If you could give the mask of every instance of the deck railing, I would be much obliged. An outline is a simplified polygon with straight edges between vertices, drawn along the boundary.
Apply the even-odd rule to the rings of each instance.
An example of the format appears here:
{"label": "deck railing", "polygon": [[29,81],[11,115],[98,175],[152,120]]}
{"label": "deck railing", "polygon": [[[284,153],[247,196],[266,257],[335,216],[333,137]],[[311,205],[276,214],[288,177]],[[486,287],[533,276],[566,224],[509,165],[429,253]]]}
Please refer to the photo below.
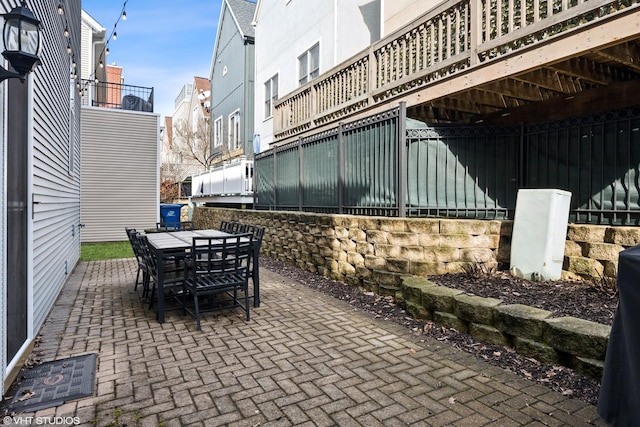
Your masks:
{"label": "deck railing", "polygon": [[154,92],[153,88],[98,81],[88,80],[82,80],[82,105],[106,108],[110,108],[149,112],[153,112],[153,104]]}
{"label": "deck railing", "polygon": [[276,139],[283,139],[320,125],[337,120],[351,113],[365,109],[378,103],[487,62],[498,60],[505,55],[533,45],[547,43],[554,38],[579,28],[596,24],[598,19],[640,7],[638,0],[449,0],[440,4],[412,23],[402,28],[355,56],[287,95],[275,103],[274,118],[274,134]]}

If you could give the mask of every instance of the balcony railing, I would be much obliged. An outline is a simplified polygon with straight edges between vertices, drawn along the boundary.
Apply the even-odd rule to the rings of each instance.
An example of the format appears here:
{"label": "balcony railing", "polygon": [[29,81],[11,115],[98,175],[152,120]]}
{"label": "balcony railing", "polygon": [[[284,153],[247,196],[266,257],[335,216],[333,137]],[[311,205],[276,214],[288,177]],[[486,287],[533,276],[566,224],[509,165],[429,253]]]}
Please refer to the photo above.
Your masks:
{"label": "balcony railing", "polygon": [[82,80],[82,105],[106,108],[130,110],[134,111],[153,112],[153,88],[120,84],[105,82],[97,82],[90,80]]}
{"label": "balcony railing", "polygon": [[597,20],[620,13],[625,13],[640,6],[637,0],[450,0],[442,3],[415,21],[284,97],[275,103],[274,120],[274,134],[276,139],[283,139],[314,127],[338,120],[345,116],[372,106],[378,103],[428,85],[444,78],[479,65],[498,60],[508,54],[533,45],[547,43],[552,39],[588,25],[594,25]]}

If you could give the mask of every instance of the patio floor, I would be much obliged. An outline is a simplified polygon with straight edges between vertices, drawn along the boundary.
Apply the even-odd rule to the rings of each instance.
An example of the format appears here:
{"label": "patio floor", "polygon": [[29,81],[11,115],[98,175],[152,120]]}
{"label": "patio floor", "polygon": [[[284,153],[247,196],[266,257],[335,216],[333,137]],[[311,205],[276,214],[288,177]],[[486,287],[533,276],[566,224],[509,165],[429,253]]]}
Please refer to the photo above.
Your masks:
{"label": "patio floor", "polygon": [[97,352],[96,395],[19,417],[76,417],[81,425],[114,426],[399,426],[460,426],[607,425],[597,416],[595,407],[514,375],[441,342],[414,336],[405,328],[376,319],[346,304],[263,268],[261,272],[261,307],[251,311],[251,321],[245,323],[242,310],[205,314],[200,333],[192,317],[169,311],[166,324],[156,323],[154,314],[133,290],[137,265],[133,259],[80,263],[71,276],[42,329],[40,341],[34,351],[44,361]]}

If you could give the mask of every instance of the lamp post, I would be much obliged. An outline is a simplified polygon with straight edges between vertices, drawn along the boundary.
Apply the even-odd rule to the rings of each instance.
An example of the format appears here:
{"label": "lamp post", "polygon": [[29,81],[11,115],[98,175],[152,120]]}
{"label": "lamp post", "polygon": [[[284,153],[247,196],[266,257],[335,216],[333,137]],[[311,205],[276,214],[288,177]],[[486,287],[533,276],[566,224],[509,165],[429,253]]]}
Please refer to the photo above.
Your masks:
{"label": "lamp post", "polygon": [[26,73],[33,71],[40,62],[39,55],[41,47],[40,22],[26,5],[26,2],[23,0],[20,6],[14,8],[8,13],[2,15],[5,21],[2,34],[5,50],[2,54],[9,62],[16,72],[9,71],[0,65],[0,82],[10,78],[18,78],[24,83]]}

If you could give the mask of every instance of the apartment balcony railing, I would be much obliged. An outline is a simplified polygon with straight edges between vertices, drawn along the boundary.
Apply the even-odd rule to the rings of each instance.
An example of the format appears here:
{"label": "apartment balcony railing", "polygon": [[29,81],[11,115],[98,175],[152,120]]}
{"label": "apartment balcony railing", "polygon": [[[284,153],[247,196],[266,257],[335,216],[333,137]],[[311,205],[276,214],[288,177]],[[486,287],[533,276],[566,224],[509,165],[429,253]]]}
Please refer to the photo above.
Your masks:
{"label": "apartment balcony railing", "polygon": [[465,70],[499,60],[506,55],[536,44],[542,45],[578,29],[597,24],[603,18],[627,12],[640,6],[637,0],[450,0],[442,3],[412,23],[282,98],[274,104],[274,137],[280,140],[328,123],[401,95],[421,88]]}
{"label": "apartment balcony railing", "polygon": [[105,82],[96,82],[92,80],[82,80],[82,105],[106,108],[130,110],[134,111],[153,112],[153,88]]}

